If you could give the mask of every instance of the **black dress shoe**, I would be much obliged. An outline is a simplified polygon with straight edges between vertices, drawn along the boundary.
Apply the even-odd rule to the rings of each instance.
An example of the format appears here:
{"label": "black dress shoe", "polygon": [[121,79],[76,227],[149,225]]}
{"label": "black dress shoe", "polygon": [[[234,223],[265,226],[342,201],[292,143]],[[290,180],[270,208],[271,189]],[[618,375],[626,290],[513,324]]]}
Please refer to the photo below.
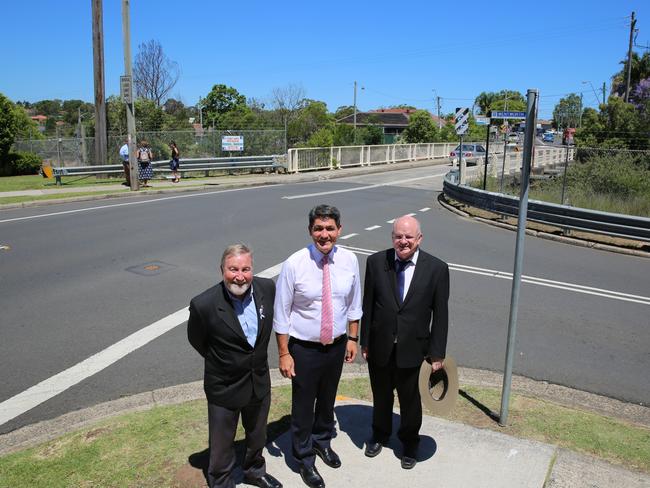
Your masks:
{"label": "black dress shoe", "polygon": [[251,485],[257,486],[261,488],[282,488],[283,485],[277,479],[267,473],[262,476],[257,478],[248,477],[244,476],[244,483]]}
{"label": "black dress shoe", "polygon": [[404,469],[410,469],[414,468],[417,463],[417,460],[413,457],[405,455],[403,455],[401,461],[401,467]]}
{"label": "black dress shoe", "polygon": [[323,479],[315,467],[304,467],[304,466],[300,468],[300,474],[302,479],[305,484],[311,488],[325,488],[325,483]]}
{"label": "black dress shoe", "polygon": [[312,448],[315,453],[323,460],[326,465],[333,468],[339,468],[341,465],[341,461],[338,455],[329,447],[325,448],[320,448],[314,444]]}
{"label": "black dress shoe", "polygon": [[371,440],[372,441],[368,441],[364,452],[365,456],[370,457],[374,457],[378,455],[381,451],[383,446],[382,447],[382,443]]}

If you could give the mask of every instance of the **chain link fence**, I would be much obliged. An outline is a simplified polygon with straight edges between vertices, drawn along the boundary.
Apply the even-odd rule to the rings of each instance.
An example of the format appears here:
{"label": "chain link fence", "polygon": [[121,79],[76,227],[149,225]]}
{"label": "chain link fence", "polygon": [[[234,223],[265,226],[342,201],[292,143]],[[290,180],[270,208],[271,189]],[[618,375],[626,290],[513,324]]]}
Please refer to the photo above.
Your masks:
{"label": "chain link fence", "polygon": [[[220,157],[241,156],[274,155],[285,154],[285,130],[210,130],[192,131],[171,131],[137,132],[137,141],[147,140],[152,150],[155,160],[170,159],[169,141],[175,140],[182,158]],[[49,160],[54,167],[70,167],[102,164],[95,162],[94,137],[76,138],[61,138],[38,140],[19,140],[14,143],[15,150],[35,153],[44,160]],[[127,139],[125,134],[109,134],[107,144],[107,160],[105,164],[120,164],[119,149]],[[234,152],[222,151],[222,136],[243,136],[245,150]]]}

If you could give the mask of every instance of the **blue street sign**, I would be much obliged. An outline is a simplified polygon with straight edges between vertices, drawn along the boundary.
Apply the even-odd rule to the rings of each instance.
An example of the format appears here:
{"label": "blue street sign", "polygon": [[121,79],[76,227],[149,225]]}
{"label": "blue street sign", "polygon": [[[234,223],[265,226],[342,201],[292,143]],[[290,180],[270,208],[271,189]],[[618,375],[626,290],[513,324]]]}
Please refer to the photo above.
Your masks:
{"label": "blue street sign", "polygon": [[491,111],[491,118],[506,119],[526,119],[526,112],[510,111]]}

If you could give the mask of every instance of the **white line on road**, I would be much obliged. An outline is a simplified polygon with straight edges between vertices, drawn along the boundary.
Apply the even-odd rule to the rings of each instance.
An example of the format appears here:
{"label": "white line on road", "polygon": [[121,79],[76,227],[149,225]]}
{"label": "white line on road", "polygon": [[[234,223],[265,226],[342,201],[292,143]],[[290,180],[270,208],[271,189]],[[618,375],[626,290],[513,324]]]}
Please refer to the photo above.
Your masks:
{"label": "white line on road", "polygon": [[344,240],[346,240],[350,238],[358,235],[358,233],[353,233],[343,236],[339,237],[339,239]]}
{"label": "white line on road", "polygon": [[[179,195],[164,197],[141,201],[131,202],[125,202],[113,204],[70,210],[36,215],[0,220],[0,224],[12,222],[49,217],[68,214],[78,213],[111,208],[135,205],[149,204],[169,200],[200,197],[230,192],[250,190],[257,190],[261,187],[248,187],[244,188],[239,188],[215,191]],[[282,186],[280,185],[272,185],[275,186]]]}
{"label": "white line on road", "polygon": [[364,229],[367,231],[371,231],[381,227],[380,225],[375,225],[373,226],[371,226]]}
{"label": "white line on road", "polygon": [[386,223],[391,224],[393,224],[395,222],[396,218],[386,221]]}
{"label": "white line on road", "polygon": [[290,200],[293,199],[307,198],[309,197],[333,194],[357,191],[361,191],[371,189],[387,186],[392,186],[398,184],[432,178],[442,177],[445,174],[439,174],[435,175],[431,175],[420,177],[418,177],[378,184],[346,189],[327,191],[300,195],[284,196],[281,198]]}
{"label": "white line on road", "polygon": [[[552,280],[525,275],[522,275],[522,282],[547,287],[567,290],[578,293],[605,297],[610,299],[631,302],[646,305],[650,305],[650,297],[625,293],[612,290],[597,288],[571,283]],[[486,276],[501,279],[512,280],[512,273],[489,269],[463,265],[453,263],[449,263],[450,270]],[[347,246],[340,246],[362,255],[370,255],[378,251]]]}
{"label": "white line on road", "polygon": [[[116,343],[63,371],[0,403],[0,426],[59,394],[71,387],[101,371],[127,355],[188,320],[190,311],[185,307],[137,331]],[[259,273],[258,276],[271,278],[279,274],[282,262]]]}
{"label": "white line on road", "polygon": [[419,212],[425,212],[430,210],[430,208],[429,207],[425,207],[421,209],[420,208]]}

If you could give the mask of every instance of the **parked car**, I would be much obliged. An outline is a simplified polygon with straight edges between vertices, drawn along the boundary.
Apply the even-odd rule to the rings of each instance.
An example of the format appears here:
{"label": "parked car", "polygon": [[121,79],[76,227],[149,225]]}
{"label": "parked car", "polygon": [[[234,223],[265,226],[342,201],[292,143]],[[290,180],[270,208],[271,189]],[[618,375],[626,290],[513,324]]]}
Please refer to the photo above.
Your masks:
{"label": "parked car", "polygon": [[543,142],[554,142],[555,136],[552,132],[545,132],[542,137]]}
{"label": "parked car", "polygon": [[[478,144],[462,144],[462,155],[467,164],[471,164],[475,165],[479,161],[484,159],[486,154],[486,150],[482,145]],[[455,165],[456,164],[460,155],[460,144],[450,153],[450,157]]]}
{"label": "parked car", "polygon": [[512,132],[507,134],[507,142],[512,143],[518,143],[519,141],[519,134],[515,132]]}

